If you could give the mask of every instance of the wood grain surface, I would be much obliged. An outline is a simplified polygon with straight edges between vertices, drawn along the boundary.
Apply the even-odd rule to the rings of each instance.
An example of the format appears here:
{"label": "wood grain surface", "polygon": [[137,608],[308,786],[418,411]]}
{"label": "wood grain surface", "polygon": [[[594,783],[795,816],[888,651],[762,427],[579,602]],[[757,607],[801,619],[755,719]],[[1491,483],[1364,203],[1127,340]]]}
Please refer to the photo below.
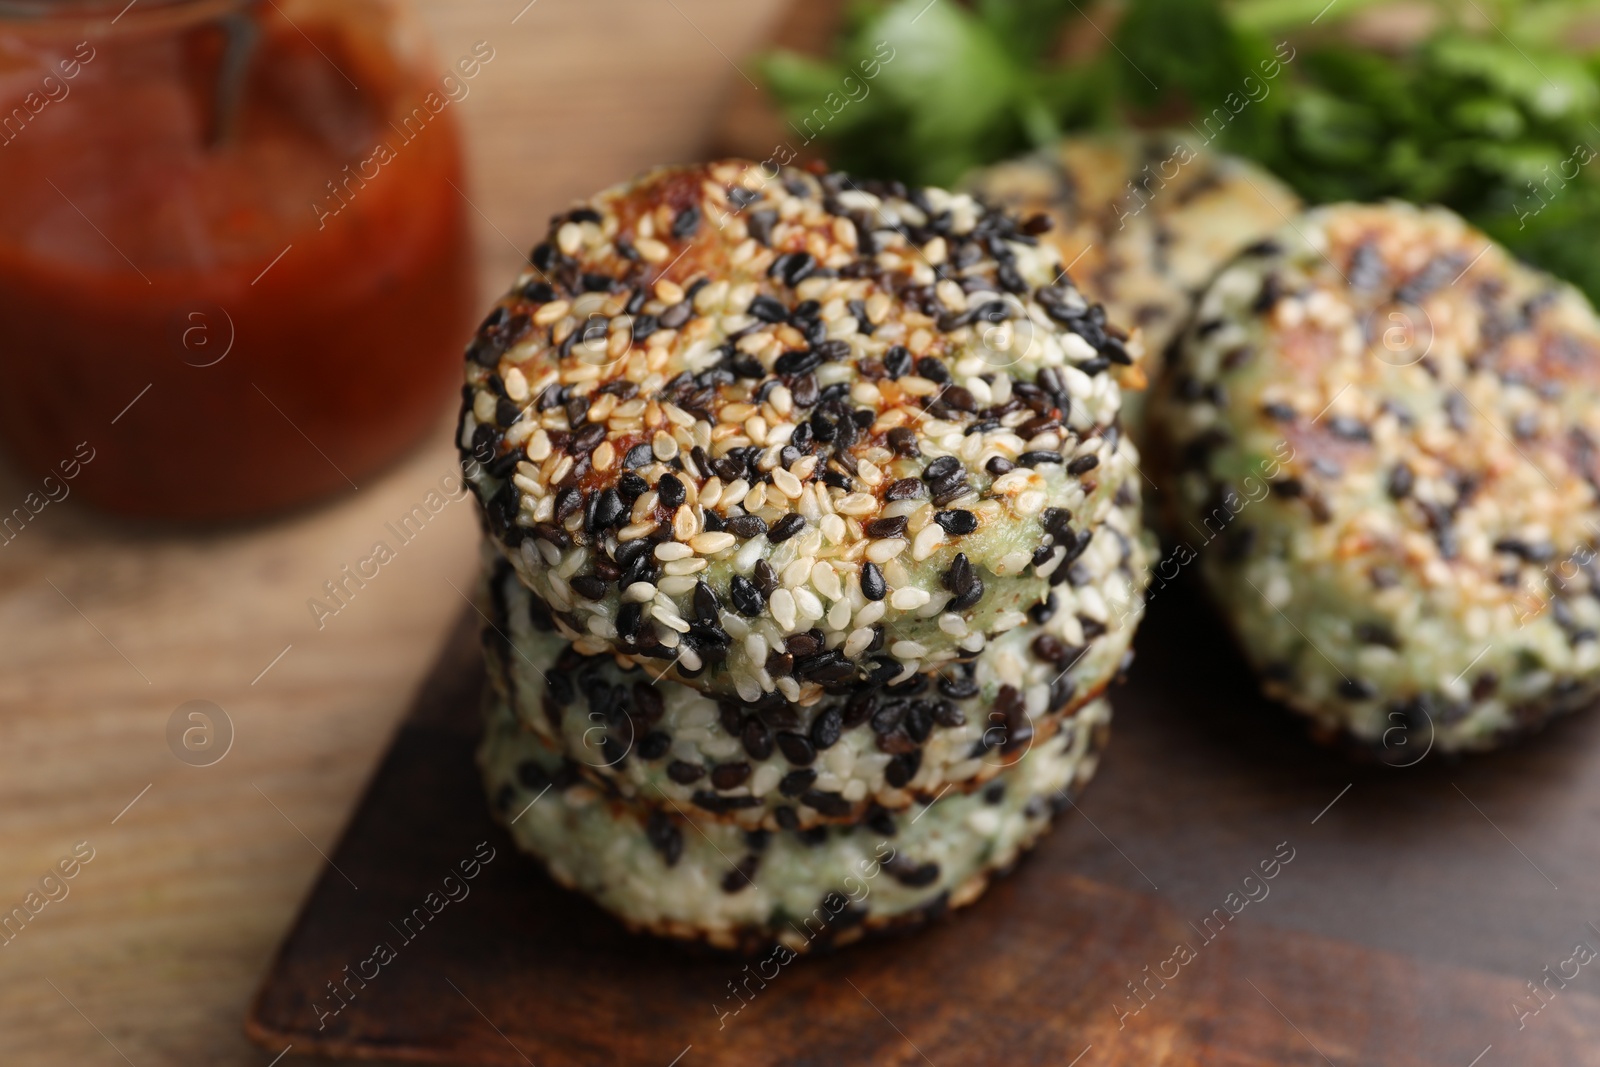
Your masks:
{"label": "wood grain surface", "polygon": [[[1496,758],[1364,768],[1310,744],[1296,724],[1255,695],[1254,681],[1189,590],[1172,586],[1153,605],[1130,683],[1114,690],[1114,739],[1100,777],[1024,863],[975,905],[924,930],[747,973],[747,961],[630,935],[586,899],[557,887],[490,822],[472,762],[481,667],[472,618],[464,619],[265,982],[250,1028],[262,1045],[441,1063],[722,1067],[795,1067],[812,1064],[1059,1065],[1138,1067],[1377,1065],[1384,1067],[1559,1067],[1600,1062],[1600,933],[1595,891],[1600,882],[1600,719],[1580,716]],[[492,855],[464,896],[419,929],[397,927],[463,858]],[[353,969],[383,941],[397,954],[367,983],[346,980]]]}
{"label": "wood grain surface", "polygon": [[[274,1058],[246,1042],[241,1023],[259,978],[323,864],[417,686],[458,615],[475,566],[475,521],[466,502],[451,503],[348,607],[318,630],[305,603],[454,468],[444,397],[439,428],[423,447],[345,499],[264,525],[198,533],[131,527],[80,509],[74,496],[48,507],[0,552],[0,911],[17,906],[79,841],[95,851],[67,888],[0,951],[0,1065],[264,1066]],[[481,39],[497,52],[454,111],[466,128],[484,300],[501,290],[554,212],[570,200],[664,160],[699,157],[743,58],[767,35],[776,0],[418,0],[442,70]],[[236,738],[225,759],[205,769],[183,765],[167,749],[168,717],[187,700],[212,700],[231,718]],[[0,510],[9,513],[34,486],[0,457]]]}

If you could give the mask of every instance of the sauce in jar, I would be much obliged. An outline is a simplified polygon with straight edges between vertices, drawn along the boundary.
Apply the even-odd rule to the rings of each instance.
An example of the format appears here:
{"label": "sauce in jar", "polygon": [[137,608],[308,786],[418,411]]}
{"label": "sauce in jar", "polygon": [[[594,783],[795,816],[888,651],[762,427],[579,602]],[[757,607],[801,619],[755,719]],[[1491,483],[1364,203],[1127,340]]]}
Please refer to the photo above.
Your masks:
{"label": "sauce in jar", "polygon": [[494,53],[482,44],[450,67],[430,66],[400,13],[378,0],[252,3],[188,0],[116,10],[33,4],[31,21],[0,3],[0,430],[4,442],[28,467],[47,474],[86,441],[96,456],[73,486],[99,508],[127,515],[182,520],[233,519],[259,515],[351,488],[437,424],[459,378],[460,343],[470,330],[475,299],[459,141],[450,107]]}

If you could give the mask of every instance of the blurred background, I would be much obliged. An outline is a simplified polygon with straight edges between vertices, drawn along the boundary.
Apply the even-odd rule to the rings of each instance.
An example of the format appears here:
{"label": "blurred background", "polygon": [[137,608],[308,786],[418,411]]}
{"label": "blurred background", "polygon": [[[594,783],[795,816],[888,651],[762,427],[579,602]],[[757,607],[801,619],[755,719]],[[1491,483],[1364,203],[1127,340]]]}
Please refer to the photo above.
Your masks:
{"label": "blurred background", "polygon": [[[858,9],[767,0],[304,0],[66,3],[0,0],[0,1064],[267,1064],[240,1032],[248,1000],[441,642],[465,611],[476,568],[476,515],[461,491],[451,434],[462,341],[564,205],[652,165],[727,150],[781,162],[822,154],[864,172],[940,183],[1073,130],[1125,124],[1211,129],[1192,103],[1246,95],[1221,122],[1220,146],[1265,165],[1310,202],[1395,196],[1447,203],[1525,256],[1596,294],[1600,187],[1588,165],[1600,140],[1592,3],[1136,0],[932,0]],[[869,87],[847,77],[874,56],[884,61]]]}
{"label": "blurred background", "polygon": [[[473,504],[447,492],[458,466],[450,439],[461,344],[559,208],[655,162],[700,155],[737,73],[730,61],[755,49],[781,6],[774,0],[420,1],[391,26],[387,5],[267,2],[256,48],[302,78],[227,88],[227,33],[196,42],[140,2],[115,27],[145,16],[140,50],[106,44],[105,32],[8,33],[0,69],[0,259],[0,424],[0,713],[0,898],[8,912],[83,841],[95,856],[0,952],[0,1064],[98,1064],[139,1064],[267,1064],[240,1031],[249,998],[445,635],[464,612],[477,564]],[[420,313],[383,295],[429,272],[403,260],[404,228],[440,215],[425,261],[454,256],[459,225],[464,274],[426,282],[438,300]],[[203,204],[196,146],[221,135],[253,151],[226,183],[238,197]],[[231,131],[187,128],[170,99],[178,91],[237,110]],[[290,117],[341,108],[343,124],[284,147]],[[419,133],[372,109],[426,102],[448,101]],[[158,220],[147,183],[184,182],[177,219]],[[396,552],[362,588],[343,579],[382,540]],[[381,340],[383,315],[429,335],[426,345]],[[0,26],[27,31],[35,13],[1,4]],[[95,51],[70,79],[60,66],[85,39]],[[344,164],[366,165],[367,185],[345,184]],[[393,162],[369,162],[380,139],[397,146]],[[273,347],[258,347],[249,330],[278,331]],[[344,604],[327,596],[328,581],[345,582]],[[319,619],[311,599],[340,609]],[[389,267],[387,280],[352,275]]]}

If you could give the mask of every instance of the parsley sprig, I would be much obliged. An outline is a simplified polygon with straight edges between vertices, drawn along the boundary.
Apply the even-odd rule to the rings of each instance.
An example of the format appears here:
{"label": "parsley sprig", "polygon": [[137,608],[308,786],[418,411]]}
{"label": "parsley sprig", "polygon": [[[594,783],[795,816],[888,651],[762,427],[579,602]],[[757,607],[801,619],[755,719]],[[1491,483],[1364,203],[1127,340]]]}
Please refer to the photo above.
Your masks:
{"label": "parsley sprig", "polygon": [[892,53],[863,92],[819,129],[834,163],[863,174],[950,185],[970,168],[1014,155],[1073,131],[1122,126],[1193,126],[1221,148],[1263,164],[1313,203],[1394,197],[1452,207],[1528,260],[1577,284],[1600,301],[1600,163],[1600,58],[1580,41],[1600,26],[1596,0],[1438,0],[1420,34],[1372,32],[1393,3],[1375,0],[1070,0],[898,0],[854,6],[828,60],[781,52],[764,57],[761,72],[793,120],[807,115],[868,57]]}

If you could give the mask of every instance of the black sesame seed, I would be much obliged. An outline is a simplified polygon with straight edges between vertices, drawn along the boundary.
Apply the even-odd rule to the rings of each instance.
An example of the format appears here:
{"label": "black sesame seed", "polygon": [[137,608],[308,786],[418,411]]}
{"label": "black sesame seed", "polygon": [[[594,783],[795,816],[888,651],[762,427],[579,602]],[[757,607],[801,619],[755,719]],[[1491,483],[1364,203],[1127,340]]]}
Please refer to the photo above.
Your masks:
{"label": "black sesame seed", "polygon": [[937,511],[934,516],[934,521],[949,534],[958,536],[972,533],[978,528],[977,516],[971,511],[956,509]]}
{"label": "black sesame seed", "polygon": [[592,535],[611,527],[615,520],[623,514],[624,506],[619,496],[613,488],[600,493],[591,495],[585,503],[584,529]]}
{"label": "black sesame seed", "polygon": [[682,239],[690,235],[697,229],[701,218],[699,208],[695,205],[691,204],[680,211],[674,219],[671,228],[671,233],[674,238]]}
{"label": "black sesame seed", "polygon": [[852,804],[839,793],[812,790],[808,790],[799,797],[801,803],[813,808],[824,815],[835,818],[848,816],[852,810]]}
{"label": "black sesame seed", "polygon": [[922,754],[921,749],[895,756],[886,766],[884,773],[886,783],[895,788],[902,788],[914,778],[920,766]]}
{"label": "black sesame seed", "polygon": [[1359,678],[1346,678],[1339,684],[1339,694],[1347,700],[1358,701],[1371,700],[1376,694],[1376,689],[1371,683]]}
{"label": "black sesame seed", "polygon": [[671,819],[659,810],[653,810],[647,820],[646,827],[647,840],[662,856],[667,867],[675,866],[681,856],[683,844],[681,831]]}
{"label": "black sesame seed", "polygon": [[816,760],[816,749],[806,737],[798,733],[784,731],[777,735],[778,746],[790,763],[799,766],[807,766]]}
{"label": "black sesame seed", "polygon": [[631,642],[637,639],[640,634],[642,625],[642,606],[637,603],[628,602],[621,605],[618,614],[616,623],[619,635],[625,640]]}
{"label": "black sesame seed", "polygon": [[1335,416],[1328,420],[1329,429],[1336,435],[1347,440],[1368,442],[1372,441],[1371,430],[1359,420],[1348,416]]}
{"label": "black sesame seed", "polygon": [[556,523],[562,523],[569,516],[584,506],[583,494],[577,489],[569,487],[560,490],[557,495],[554,516]]}
{"label": "black sesame seed", "polygon": [[885,502],[891,502],[919,497],[924,491],[921,482],[914,478],[905,478],[893,482],[885,492],[884,497]]}
{"label": "black sesame seed", "polygon": [[638,751],[640,758],[646,760],[656,760],[666,755],[671,746],[671,736],[663,731],[650,731],[639,742]]}
{"label": "black sesame seed", "polygon": [[532,761],[524,761],[518,765],[517,776],[519,783],[526,789],[537,792],[541,791],[550,786],[552,781],[548,773],[538,764]]}
{"label": "black sesame seed", "polygon": [[1278,402],[1271,402],[1263,405],[1262,410],[1265,415],[1278,421],[1291,422],[1296,419],[1296,411],[1286,403]]}
{"label": "black sesame seed", "polygon": [[764,322],[776,324],[788,322],[790,318],[790,312],[783,304],[770,296],[758,295],[751,302],[747,310],[748,314]]}
{"label": "black sesame seed", "polygon": [[759,589],[743,576],[735,575],[730,583],[730,598],[738,611],[748,617],[755,617],[761,614],[765,606],[765,597]]}
{"label": "black sesame seed", "polygon": [[699,621],[709,624],[717,624],[719,618],[720,604],[714,592],[707,583],[702,580],[697,582],[693,592],[693,600],[696,617]]}
{"label": "black sesame seed", "polygon": [[802,531],[806,525],[806,521],[804,517],[796,513],[789,513],[772,525],[767,535],[769,542],[776,544],[785,541]]}
{"label": "black sesame seed", "polygon": [[894,345],[886,352],[883,358],[884,365],[891,379],[897,379],[910,373],[913,368],[913,361],[908,349],[901,345]]}
{"label": "black sesame seed", "polygon": [[891,518],[882,518],[869,521],[863,525],[863,532],[867,537],[877,539],[897,538],[904,534],[909,520],[903,516]]}
{"label": "black sesame seed", "polygon": [[897,864],[885,868],[897,881],[906,886],[914,888],[922,888],[933,884],[939,878],[940,868],[938,864],[930,861],[919,865]]}
{"label": "black sesame seed", "polygon": [[798,769],[787,774],[779,781],[778,790],[783,796],[797,797],[809,790],[817,777],[817,771],[810,769]]}
{"label": "black sesame seed", "polygon": [[763,595],[768,596],[780,586],[777,574],[766,560],[758,560],[753,572],[754,583]]}
{"label": "black sesame seed", "polygon": [[813,256],[806,252],[792,252],[777,257],[768,271],[768,276],[779,277],[791,288],[797,285],[816,270],[817,264]]}
{"label": "black sesame seed", "polygon": [[1363,644],[1378,645],[1398,650],[1401,646],[1400,640],[1389,626],[1383,623],[1363,622],[1355,625],[1354,634],[1357,640]]}
{"label": "black sesame seed", "polygon": [[924,479],[930,483],[947,479],[962,471],[960,461],[952,456],[944,456],[936,459],[928,465],[923,475]]}
{"label": "black sesame seed", "polygon": [[781,375],[799,375],[808,373],[821,365],[824,361],[821,355],[814,350],[788,350],[778,357],[774,365],[775,372]]}
{"label": "black sesame seed", "polygon": [[[763,761],[771,757],[773,750],[773,735],[769,727],[757,717],[751,716],[746,720],[741,735],[741,742],[745,750],[754,760]],[[718,788],[729,788],[720,784]]]}
{"label": "black sesame seed", "polygon": [[766,533],[768,529],[767,523],[758,516],[750,515],[744,515],[727,519],[725,525],[726,530],[741,539],[749,539]]}
{"label": "black sesame seed", "polygon": [[891,429],[886,437],[891,448],[897,455],[915,458],[921,455],[917,440],[917,435],[911,428],[902,426]]}
{"label": "black sesame seed", "polygon": [[1074,475],[1081,475],[1099,466],[1099,457],[1093,453],[1072,459],[1066,466],[1067,473]]}
{"label": "black sesame seed", "polygon": [[659,480],[656,487],[661,501],[667,508],[676,508],[686,501],[686,490],[681,480],[672,474],[663,474]]}
{"label": "black sesame seed", "polygon": [[577,575],[572,578],[570,582],[572,589],[585,599],[592,601],[598,601],[604,598],[608,585],[598,577],[591,575]]}
{"label": "black sesame seed", "polygon": [[944,383],[950,380],[949,373],[943,362],[936,357],[930,356],[924,356],[917,360],[916,367],[918,374],[922,377],[937,383]]}
{"label": "black sesame seed", "polygon": [[840,738],[843,726],[842,713],[836,708],[829,708],[818,715],[811,727],[809,737],[810,744],[817,750],[825,750],[833,746]]}
{"label": "black sesame seed", "polygon": [[1044,601],[1030,607],[1028,613],[1031,619],[1037,624],[1043,624],[1053,617],[1058,609],[1058,601],[1054,594],[1050,593]]}
{"label": "black sesame seed", "polygon": [[692,795],[691,800],[694,805],[708,811],[719,814],[760,806],[762,802],[761,798],[749,795],[733,796],[722,796],[708,791],[700,790]]}
{"label": "black sesame seed", "polygon": [[1014,464],[1000,456],[994,456],[986,463],[985,468],[988,473],[997,477],[1001,476],[1015,469]]}
{"label": "black sesame seed", "polygon": [[1391,470],[1387,488],[1389,495],[1395,499],[1400,499],[1409,495],[1414,487],[1415,479],[1412,469],[1402,461]]}
{"label": "black sesame seed", "polygon": [[743,761],[720,764],[714,767],[711,772],[711,783],[717,790],[730,790],[738,787],[749,779],[751,772],[750,763]]}
{"label": "black sesame seed", "polygon": [[876,564],[869,561],[863,565],[860,581],[863,594],[871,601],[880,601],[885,597],[887,590],[886,582],[881,570]]}

